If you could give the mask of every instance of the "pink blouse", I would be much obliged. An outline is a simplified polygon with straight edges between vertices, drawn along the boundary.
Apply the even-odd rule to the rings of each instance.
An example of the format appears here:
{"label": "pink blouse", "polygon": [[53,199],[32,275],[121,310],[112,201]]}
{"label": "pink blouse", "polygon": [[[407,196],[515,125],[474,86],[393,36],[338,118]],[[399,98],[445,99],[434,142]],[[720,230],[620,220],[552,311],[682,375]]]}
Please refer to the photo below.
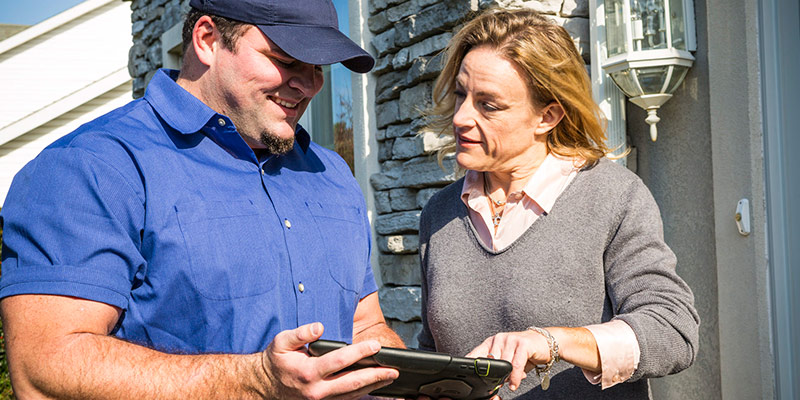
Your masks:
{"label": "pink blouse", "polygon": [[[545,159],[521,191],[509,194],[496,233],[493,228],[492,213],[488,199],[484,191],[483,174],[472,170],[466,172],[461,196],[462,200],[468,207],[471,220],[482,243],[496,251],[507,247],[523,234],[542,214],[550,212],[558,197],[575,177],[579,171],[572,159],[567,159],[556,156],[551,153]],[[628,324],[621,320],[613,320],[608,322],[584,327],[591,332],[597,342],[601,363],[601,372],[598,376],[584,369],[584,375],[593,384],[601,384],[603,389],[613,386],[630,378],[638,366],[640,355],[638,341],[633,331]]]}

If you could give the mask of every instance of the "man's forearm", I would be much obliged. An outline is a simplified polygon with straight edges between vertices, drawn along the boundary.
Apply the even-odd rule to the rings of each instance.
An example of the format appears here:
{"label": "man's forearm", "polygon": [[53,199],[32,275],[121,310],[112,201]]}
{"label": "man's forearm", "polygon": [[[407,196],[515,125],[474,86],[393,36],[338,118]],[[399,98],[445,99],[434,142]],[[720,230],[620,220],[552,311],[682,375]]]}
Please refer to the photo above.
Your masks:
{"label": "man's forearm", "polygon": [[264,384],[260,354],[242,355],[176,355],[163,353],[108,336],[86,333],[70,335],[59,351],[41,352],[42,357],[33,365],[15,367],[15,389],[19,398],[49,397],[54,398],[92,398],[96,399],[143,398],[175,399],[198,398],[244,399],[261,398]]}
{"label": "man's forearm", "polygon": [[379,341],[382,346],[404,348],[406,347],[402,339],[385,323],[381,322],[368,327],[354,335],[353,341],[354,343],[372,339]]}

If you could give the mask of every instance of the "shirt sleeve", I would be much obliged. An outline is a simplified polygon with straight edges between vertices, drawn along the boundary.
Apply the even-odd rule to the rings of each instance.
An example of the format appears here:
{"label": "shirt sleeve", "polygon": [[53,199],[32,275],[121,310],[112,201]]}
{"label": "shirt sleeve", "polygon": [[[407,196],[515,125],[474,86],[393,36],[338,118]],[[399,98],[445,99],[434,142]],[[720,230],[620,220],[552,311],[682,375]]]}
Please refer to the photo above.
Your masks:
{"label": "shirt sleeve", "polygon": [[18,173],[13,182],[3,209],[4,243],[0,297],[31,293],[73,296],[106,303],[124,309],[127,305],[134,275],[146,265],[140,253],[140,227],[143,222],[143,195],[132,186],[115,167],[81,148],[47,148]]}
{"label": "shirt sleeve", "polygon": [[593,384],[601,384],[601,389],[606,389],[629,379],[635,371],[638,365],[640,357],[639,345],[635,334],[628,324],[621,320],[613,320],[606,323],[586,326],[595,338],[597,345],[601,363],[601,373],[597,374],[583,369],[584,376]]}

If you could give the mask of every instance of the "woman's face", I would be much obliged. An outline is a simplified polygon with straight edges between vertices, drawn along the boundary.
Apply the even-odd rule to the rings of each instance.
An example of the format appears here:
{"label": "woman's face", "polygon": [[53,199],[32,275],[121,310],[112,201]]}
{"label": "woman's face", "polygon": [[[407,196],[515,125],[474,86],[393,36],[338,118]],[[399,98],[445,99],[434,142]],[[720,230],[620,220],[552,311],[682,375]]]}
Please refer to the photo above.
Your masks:
{"label": "woman's face", "polygon": [[456,78],[455,93],[456,100],[453,121],[454,132],[456,140],[456,160],[462,168],[479,171],[512,173],[516,170],[539,164],[547,154],[545,142],[547,133],[553,127],[547,122],[549,106],[540,109],[533,104],[530,91],[517,66],[503,57],[489,46],[480,46],[469,51],[463,60]]}

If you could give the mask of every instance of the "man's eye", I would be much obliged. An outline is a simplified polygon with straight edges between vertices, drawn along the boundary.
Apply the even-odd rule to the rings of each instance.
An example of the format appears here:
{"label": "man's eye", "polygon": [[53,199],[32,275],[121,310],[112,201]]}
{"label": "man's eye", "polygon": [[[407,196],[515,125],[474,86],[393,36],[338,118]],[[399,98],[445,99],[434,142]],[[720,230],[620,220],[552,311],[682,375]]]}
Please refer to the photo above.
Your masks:
{"label": "man's eye", "polygon": [[292,61],[286,60],[284,60],[277,58],[272,57],[273,62],[282,67],[287,68],[291,68],[296,62],[296,60],[290,60]]}

